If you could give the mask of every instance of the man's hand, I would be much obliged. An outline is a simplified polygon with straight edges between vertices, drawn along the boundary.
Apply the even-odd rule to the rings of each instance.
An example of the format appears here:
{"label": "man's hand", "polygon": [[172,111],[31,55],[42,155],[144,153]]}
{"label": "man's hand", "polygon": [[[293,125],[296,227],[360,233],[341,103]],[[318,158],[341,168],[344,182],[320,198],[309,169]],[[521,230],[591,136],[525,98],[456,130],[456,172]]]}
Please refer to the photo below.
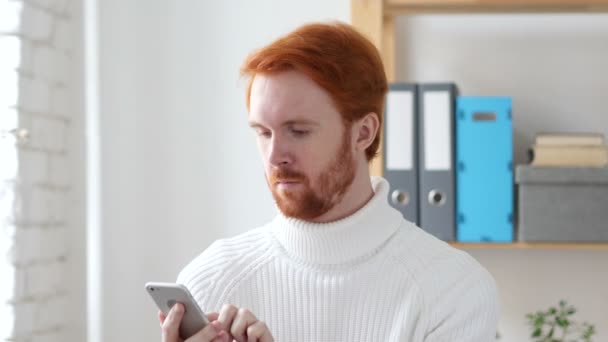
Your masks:
{"label": "man's hand", "polygon": [[233,339],[239,342],[273,342],[274,340],[268,328],[264,322],[257,319],[249,310],[242,308],[238,308],[232,305],[225,304],[222,308],[217,319],[221,325],[222,329],[230,334],[230,342]]}
{"label": "man's hand", "polygon": [[179,327],[185,311],[183,305],[177,302],[172,308],[166,317],[161,311],[158,312],[158,316],[162,332],[162,342],[226,342],[231,340],[227,332],[223,330],[222,325],[217,319],[218,319],[219,314],[215,313],[208,314],[208,318],[211,323],[191,337],[184,341],[179,337]]}

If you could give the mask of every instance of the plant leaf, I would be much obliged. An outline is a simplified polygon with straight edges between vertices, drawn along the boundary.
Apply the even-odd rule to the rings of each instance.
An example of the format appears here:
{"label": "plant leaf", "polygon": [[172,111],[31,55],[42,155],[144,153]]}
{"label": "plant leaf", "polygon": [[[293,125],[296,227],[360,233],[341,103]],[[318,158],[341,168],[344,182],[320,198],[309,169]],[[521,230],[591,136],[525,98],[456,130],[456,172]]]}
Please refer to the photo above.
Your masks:
{"label": "plant leaf", "polygon": [[565,318],[561,317],[556,317],[555,321],[559,327],[565,328],[569,326],[569,320]]}

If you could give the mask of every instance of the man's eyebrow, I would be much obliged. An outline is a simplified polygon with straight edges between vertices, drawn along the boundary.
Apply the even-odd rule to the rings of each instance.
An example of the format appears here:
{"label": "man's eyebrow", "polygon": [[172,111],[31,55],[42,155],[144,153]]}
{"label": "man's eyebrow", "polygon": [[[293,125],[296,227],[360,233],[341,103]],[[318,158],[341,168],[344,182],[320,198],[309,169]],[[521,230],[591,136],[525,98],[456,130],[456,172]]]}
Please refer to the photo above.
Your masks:
{"label": "man's eyebrow", "polygon": [[264,127],[260,124],[256,122],[252,121],[250,121],[249,124],[250,127],[253,128],[262,128]]}
{"label": "man's eyebrow", "polygon": [[289,120],[283,123],[283,126],[301,125],[318,126],[319,126],[319,123],[315,121],[307,119],[296,119],[292,120]]}

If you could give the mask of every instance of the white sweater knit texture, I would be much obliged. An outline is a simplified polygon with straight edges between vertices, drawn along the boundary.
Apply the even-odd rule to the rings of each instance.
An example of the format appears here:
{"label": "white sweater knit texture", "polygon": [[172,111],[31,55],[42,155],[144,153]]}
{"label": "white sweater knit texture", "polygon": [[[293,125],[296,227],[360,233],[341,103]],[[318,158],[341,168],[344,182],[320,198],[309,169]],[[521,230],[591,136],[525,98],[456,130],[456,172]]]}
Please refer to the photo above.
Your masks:
{"label": "white sweater knit texture", "polygon": [[182,270],[177,281],[187,286],[205,312],[218,312],[224,303],[251,310],[257,318],[266,322],[275,340],[280,342],[313,341],[417,341],[436,342],[442,341],[487,342],[495,340],[499,306],[496,285],[490,274],[467,253],[453,248],[405,220],[400,213],[387,203],[389,185],[383,178],[371,177],[375,195],[365,206],[349,217],[330,223],[316,224],[279,215],[267,225],[229,239],[218,240]]}

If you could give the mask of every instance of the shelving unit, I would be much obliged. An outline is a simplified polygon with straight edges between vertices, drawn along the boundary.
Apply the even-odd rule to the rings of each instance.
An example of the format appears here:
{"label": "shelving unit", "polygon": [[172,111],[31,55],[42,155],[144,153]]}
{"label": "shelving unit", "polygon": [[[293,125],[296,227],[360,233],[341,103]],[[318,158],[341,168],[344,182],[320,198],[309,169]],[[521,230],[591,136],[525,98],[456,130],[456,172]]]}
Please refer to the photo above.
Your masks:
{"label": "shelving unit", "polygon": [[[419,14],[452,14],[475,13],[585,13],[608,12],[608,0],[351,0],[351,23],[371,40],[379,50],[384,63],[385,69],[389,82],[395,81],[395,17]],[[516,242],[507,244],[491,243],[449,243],[457,248],[466,249],[569,249],[594,250],[608,250],[608,242],[600,243],[532,243]],[[370,165],[371,174],[382,176],[382,153]]]}
{"label": "shelving unit", "polygon": [[[395,81],[395,17],[404,16],[418,14],[432,14],[487,13],[581,13],[608,12],[608,0],[459,0],[351,0],[351,23],[366,35],[378,48],[382,57],[389,82]],[[382,175],[382,154],[372,162],[371,169],[373,175]]]}

